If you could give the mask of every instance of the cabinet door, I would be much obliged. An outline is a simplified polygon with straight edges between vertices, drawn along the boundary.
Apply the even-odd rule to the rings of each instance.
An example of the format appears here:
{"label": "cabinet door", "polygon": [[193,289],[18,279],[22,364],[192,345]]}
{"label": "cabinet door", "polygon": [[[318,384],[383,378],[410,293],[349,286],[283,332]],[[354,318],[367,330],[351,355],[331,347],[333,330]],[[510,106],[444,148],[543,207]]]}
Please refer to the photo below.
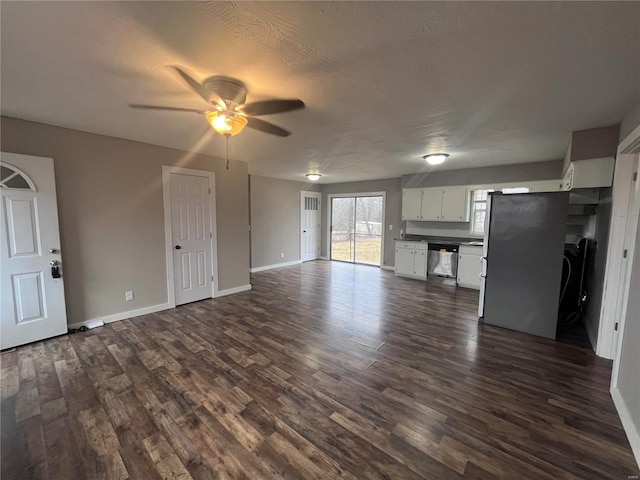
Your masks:
{"label": "cabinet door", "polygon": [[442,207],[440,220],[454,222],[466,222],[469,220],[468,215],[468,196],[466,188],[462,187],[448,187],[442,190]]}
{"label": "cabinet door", "polygon": [[422,191],[419,189],[403,189],[402,212],[402,220],[421,220],[421,209]]}
{"label": "cabinet door", "polygon": [[416,250],[414,256],[414,275],[421,278],[427,278],[427,250],[425,249],[423,250]]}
{"label": "cabinet door", "polygon": [[395,273],[402,275],[414,275],[414,254],[415,250],[412,248],[408,248],[396,247],[395,260]]}
{"label": "cabinet door", "polygon": [[458,284],[465,287],[480,289],[480,282],[481,264],[480,255],[474,255],[459,253],[457,277]]}
{"label": "cabinet door", "polygon": [[421,210],[422,212],[421,220],[428,221],[438,221],[441,219],[442,199],[442,188],[426,188],[422,190],[422,206]]}

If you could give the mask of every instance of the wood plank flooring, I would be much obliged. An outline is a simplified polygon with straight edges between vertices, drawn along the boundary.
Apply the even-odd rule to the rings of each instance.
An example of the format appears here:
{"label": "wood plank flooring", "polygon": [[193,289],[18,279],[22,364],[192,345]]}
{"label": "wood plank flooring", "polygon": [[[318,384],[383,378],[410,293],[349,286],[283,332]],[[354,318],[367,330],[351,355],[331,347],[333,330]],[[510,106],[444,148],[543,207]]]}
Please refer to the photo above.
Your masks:
{"label": "wood plank flooring", "polygon": [[597,358],[579,336],[552,341],[477,323],[477,291],[393,277],[393,273],[370,267],[318,261],[252,275],[253,291],[110,324],[87,332],[36,343],[2,355],[1,479],[322,479],[624,479],[639,473],[608,391],[611,362]]}

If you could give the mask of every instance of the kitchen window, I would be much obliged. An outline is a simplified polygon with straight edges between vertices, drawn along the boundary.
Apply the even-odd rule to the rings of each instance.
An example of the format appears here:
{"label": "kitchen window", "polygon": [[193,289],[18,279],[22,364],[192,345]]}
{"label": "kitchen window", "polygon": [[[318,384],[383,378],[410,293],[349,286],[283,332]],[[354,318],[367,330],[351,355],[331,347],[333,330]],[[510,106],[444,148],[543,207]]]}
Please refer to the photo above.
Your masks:
{"label": "kitchen window", "polygon": [[[491,189],[480,189],[472,191],[471,228],[470,233],[476,235],[484,235],[484,229],[487,210],[487,201],[488,193],[497,190]],[[504,194],[527,193],[531,190],[527,187],[506,187],[499,190]]]}
{"label": "kitchen window", "polygon": [[494,191],[493,189],[486,189],[484,190],[474,190],[472,194],[471,224],[471,234],[480,235],[484,235],[484,226],[486,214],[487,200],[488,193]]}

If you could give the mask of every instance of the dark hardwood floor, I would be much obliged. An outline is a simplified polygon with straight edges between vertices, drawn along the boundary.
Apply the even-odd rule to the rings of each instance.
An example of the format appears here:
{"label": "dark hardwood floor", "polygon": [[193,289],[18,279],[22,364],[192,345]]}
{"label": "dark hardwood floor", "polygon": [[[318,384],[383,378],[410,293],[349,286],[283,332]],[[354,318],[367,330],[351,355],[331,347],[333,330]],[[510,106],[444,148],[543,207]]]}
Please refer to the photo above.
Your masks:
{"label": "dark hardwood floor", "polygon": [[568,335],[564,341],[552,341],[477,323],[477,291],[393,277],[393,273],[370,267],[318,261],[252,275],[253,291],[196,303],[23,347],[2,355],[1,479],[66,479],[337,479],[625,479],[639,473],[608,391],[611,362],[596,357],[586,344]]}

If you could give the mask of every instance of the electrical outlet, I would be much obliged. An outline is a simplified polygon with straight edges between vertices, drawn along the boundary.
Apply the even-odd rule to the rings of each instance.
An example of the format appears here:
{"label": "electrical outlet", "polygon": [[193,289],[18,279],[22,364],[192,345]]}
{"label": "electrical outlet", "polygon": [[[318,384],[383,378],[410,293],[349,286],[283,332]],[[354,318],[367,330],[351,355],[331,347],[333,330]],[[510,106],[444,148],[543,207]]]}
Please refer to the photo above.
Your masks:
{"label": "electrical outlet", "polygon": [[125,294],[125,300],[128,301],[132,301],[134,297],[134,295],[133,291],[126,291]]}
{"label": "electrical outlet", "polygon": [[389,228],[390,231],[393,230],[393,224],[392,226],[390,223]]}
{"label": "electrical outlet", "polygon": [[280,252],[282,253],[280,255],[282,259],[283,258],[285,257],[284,252]]}

